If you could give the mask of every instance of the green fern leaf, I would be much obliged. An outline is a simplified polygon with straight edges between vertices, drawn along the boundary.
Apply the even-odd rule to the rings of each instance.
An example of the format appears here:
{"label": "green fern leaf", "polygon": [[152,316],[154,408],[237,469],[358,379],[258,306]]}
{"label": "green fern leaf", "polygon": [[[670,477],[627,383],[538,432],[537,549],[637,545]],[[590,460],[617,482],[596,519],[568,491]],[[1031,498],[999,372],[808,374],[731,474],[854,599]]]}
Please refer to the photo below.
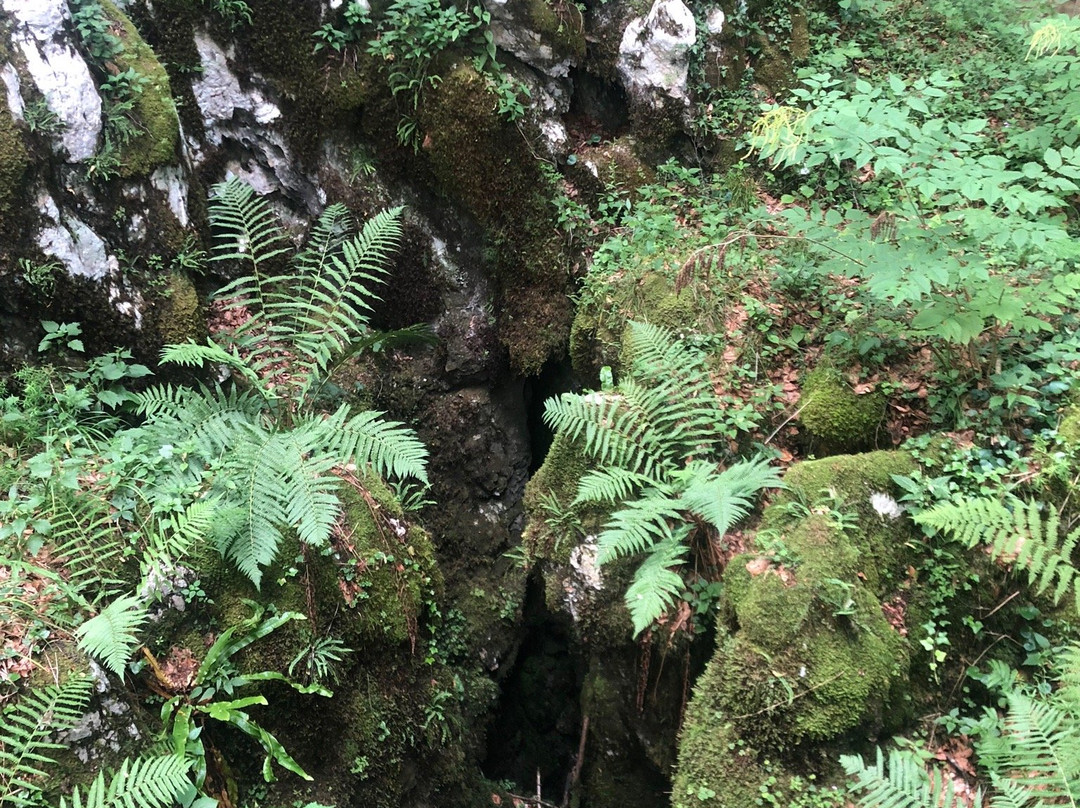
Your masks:
{"label": "green fern leaf", "polygon": [[77,628],[75,633],[80,648],[101,661],[106,668],[122,678],[127,661],[139,644],[136,633],[148,617],[145,606],[137,596],[122,596],[112,602],[96,616],[87,621]]}
{"label": "green fern leaf", "polygon": [[416,436],[415,432],[397,421],[383,420],[383,412],[367,411],[353,415],[347,405],[343,405],[328,417],[304,421],[302,428],[314,430],[326,452],[337,457],[343,465],[350,462],[363,467],[370,467],[381,476],[412,477],[426,484],[428,480],[426,467],[428,455],[425,445]]}
{"label": "green fern leaf", "polygon": [[635,637],[651,625],[669,609],[684,589],[683,578],[671,568],[682,565],[689,550],[685,542],[690,527],[682,526],[674,532],[671,538],[655,544],[651,547],[645,559],[636,570],[632,582],[625,595],[625,601],[631,615]]}
{"label": "green fern leaf", "polygon": [[251,187],[237,177],[214,185],[211,191],[209,214],[211,226],[224,238],[213,247],[212,261],[234,260],[250,264],[251,274],[227,286],[218,294],[222,297],[237,297],[244,305],[254,303],[261,311],[265,302],[263,268],[272,259],[289,251],[286,238],[275,215],[264,198],[257,196]]}
{"label": "green fern leaf", "polygon": [[779,488],[782,484],[778,472],[770,466],[767,458],[760,457],[750,461],[740,462],[719,473],[708,463],[696,462],[674,475],[686,486],[681,497],[684,507],[707,521],[722,535],[726,533],[753,508],[755,496],[767,488]]}
{"label": "green fern leaf", "polygon": [[995,558],[1013,561],[1017,567],[1024,570],[1031,585],[1039,595],[1051,589],[1055,603],[1059,602],[1071,588],[1080,611],[1080,592],[1077,588],[1077,571],[1071,559],[1080,531],[1074,531],[1062,541],[1059,532],[1059,517],[1051,507],[1035,501],[1029,503],[1013,500],[1006,504],[992,498],[980,498],[942,504],[918,514],[913,518],[917,523],[929,528],[947,533],[969,547],[986,544]]}
{"label": "green fern leaf", "polygon": [[1046,700],[1032,698],[1018,689],[1013,689],[1005,693],[1009,709],[1002,738],[979,746],[980,760],[992,770],[1027,790],[1046,804],[1057,804],[1060,800],[1075,806],[1080,786],[1080,732],[1068,713]]}
{"label": "green fern leaf", "polygon": [[645,487],[652,486],[666,493],[671,494],[670,488],[643,474],[617,467],[590,470],[580,479],[575,500],[571,504],[572,506],[587,502],[614,503],[621,502]]}
{"label": "green fern leaf", "polygon": [[643,552],[656,544],[670,541],[673,537],[672,523],[682,522],[680,502],[653,490],[645,492],[641,498],[625,502],[622,507],[613,514],[598,536],[598,560],[600,564],[608,563],[618,557]]}
{"label": "green fern leaf", "polygon": [[188,775],[189,765],[185,759],[177,755],[163,756],[125,760],[118,771],[107,779],[105,773],[101,771],[85,792],[75,789],[70,798],[70,804],[66,798],[61,799],[60,808],[93,808],[171,808],[182,793],[190,791],[192,785]]}
{"label": "green fern leaf", "polygon": [[[855,787],[865,792],[859,797],[859,805],[865,808],[967,808],[967,803],[962,796],[956,794],[951,780],[938,773],[933,777],[928,773],[922,761],[908,751],[890,750],[887,771],[881,748],[876,751],[876,763],[868,767],[860,756],[841,756],[841,764],[848,776],[854,779]],[[982,796],[977,791],[973,798],[972,808],[981,808]]]}
{"label": "green fern leaf", "polygon": [[63,684],[34,689],[21,695],[13,704],[6,704],[0,716],[0,805],[22,805],[31,801],[32,796],[41,792],[40,779],[46,776],[44,767],[55,762],[49,753],[66,747],[51,740],[58,733],[72,728],[81,720],[90,698],[92,680],[86,676],[71,676]]}

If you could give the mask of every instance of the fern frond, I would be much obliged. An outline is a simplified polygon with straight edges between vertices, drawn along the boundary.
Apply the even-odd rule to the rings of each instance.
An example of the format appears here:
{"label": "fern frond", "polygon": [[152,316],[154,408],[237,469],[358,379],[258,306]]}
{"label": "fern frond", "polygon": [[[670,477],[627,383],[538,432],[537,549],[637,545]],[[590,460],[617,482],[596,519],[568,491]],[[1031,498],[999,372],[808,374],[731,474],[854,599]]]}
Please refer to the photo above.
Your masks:
{"label": "fern frond", "polygon": [[625,595],[625,601],[631,615],[635,637],[651,625],[668,610],[684,589],[683,578],[671,569],[683,564],[689,549],[685,541],[690,527],[683,525],[676,529],[670,539],[654,544],[634,574],[633,580]]}
{"label": "fern frond", "polygon": [[670,465],[677,459],[670,456],[661,433],[653,426],[666,401],[663,391],[650,390],[631,380],[622,380],[616,393],[593,393],[586,395],[566,393],[545,403],[544,421],[555,431],[565,432],[571,440],[580,441],[584,451],[602,466],[617,466],[652,477],[662,477],[661,469]]}
{"label": "fern frond", "polygon": [[754,505],[754,499],[763,489],[780,487],[782,483],[778,471],[769,464],[768,458],[760,457],[753,460],[740,462],[717,474],[710,463],[697,461],[675,474],[686,486],[680,497],[684,507],[707,521],[722,535],[728,532],[736,523],[750,512]]}
{"label": "fern frond", "polygon": [[192,342],[166,345],[161,352],[161,362],[172,363],[187,367],[203,367],[208,364],[223,365],[244,379],[256,389],[260,388],[261,380],[251,367],[248,361],[241,357],[235,350],[229,352],[208,338],[207,345],[202,345]]}
{"label": "fern frond", "polygon": [[161,385],[138,395],[138,410],[146,417],[146,421],[139,431],[146,439],[156,444],[193,445],[200,459],[205,462],[216,460],[232,450],[243,438],[247,429],[259,422],[266,404],[257,394],[232,388],[228,393],[219,388],[182,388]]}
{"label": "fern frond", "polygon": [[722,420],[703,353],[681,342],[671,330],[656,325],[630,321],[627,330],[627,347],[632,359],[631,376],[645,386],[658,389],[670,404],[654,418],[655,426],[671,445],[669,451],[684,459],[711,445],[721,433]]}
{"label": "fern frond", "polygon": [[[293,262],[298,275],[305,277],[312,291],[321,286],[320,280],[325,270],[330,256],[336,252],[344,241],[352,235],[354,229],[352,216],[344,204],[338,203],[329,206],[321,213],[307,240],[306,245],[295,257]],[[308,303],[313,302],[312,295],[307,296]]]}
{"label": "fern frond", "polygon": [[391,258],[401,238],[401,207],[377,214],[367,221],[358,235],[341,244],[340,254],[330,254],[315,273],[300,271],[285,280],[290,293],[275,304],[274,314],[289,319],[296,351],[304,356],[298,361],[306,368],[309,379],[313,380],[326,371],[331,359],[363,333],[371,307],[369,301],[378,299],[371,287],[385,282]]}
{"label": "fern frond", "polygon": [[1080,733],[1070,715],[1047,700],[1034,699],[1017,688],[1005,693],[1008,709],[1003,735],[979,745],[980,760],[993,771],[1038,797],[1040,804],[1057,804],[1059,800],[1075,807],[1080,785]]}
{"label": "fern frond", "polygon": [[672,489],[659,483],[646,475],[618,467],[591,470],[582,476],[579,482],[576,496],[570,507],[587,502],[615,503],[622,502],[638,491],[651,485],[669,494]]}
{"label": "fern frond", "polygon": [[327,543],[340,511],[340,505],[337,492],[341,480],[330,471],[337,463],[337,458],[322,451],[322,447],[303,441],[306,436],[303,430],[295,430],[282,436],[285,445],[284,449],[291,457],[292,462],[285,466],[283,500],[285,514],[288,524],[295,529],[301,542],[318,547]]}
{"label": "fern frond", "polygon": [[222,550],[253,583],[256,587],[260,587],[262,569],[273,561],[282,538],[282,527],[287,523],[288,517],[284,504],[284,495],[287,488],[285,481],[290,454],[279,435],[250,429],[243,449],[236,452],[229,465],[240,475],[238,482],[243,518],[239,530],[227,539]]}
{"label": "fern frond", "polygon": [[[890,750],[887,771],[881,748],[876,750],[876,763],[868,766],[860,756],[841,756],[841,764],[848,776],[854,778],[855,786],[865,792],[859,797],[859,805],[865,808],[966,808],[967,802],[956,793],[951,780],[937,773],[932,779],[921,760],[909,752],[900,750]],[[982,795],[978,791],[973,797],[972,808],[982,808]]]}
{"label": "fern frond", "polygon": [[81,719],[88,704],[93,681],[88,676],[72,676],[61,684],[34,689],[21,695],[15,703],[6,705],[0,715],[0,805],[20,805],[29,802],[31,796],[41,792],[41,787],[37,780],[46,776],[43,767],[55,762],[48,753],[65,747],[51,740],[55,734],[74,727]]}
{"label": "fern frond", "polygon": [[[171,808],[183,792],[190,790],[192,784],[188,776],[189,764],[183,757],[176,755],[160,756],[125,760],[118,771],[107,779],[104,771],[100,772],[91,784],[83,792],[76,788],[70,796],[70,808]],[[67,799],[61,797],[60,808],[68,808],[69,803]]]}
{"label": "fern frond", "polygon": [[126,546],[107,504],[98,497],[67,491],[59,491],[54,487],[50,487],[43,514],[51,524],[50,543],[54,560],[63,566],[70,589],[93,603],[123,591],[126,585],[117,574],[121,567]]}
{"label": "fern frond", "polygon": [[138,596],[122,596],[113,601],[98,614],[78,627],[75,632],[79,647],[102,662],[106,668],[122,678],[128,660],[139,644],[136,634],[148,617],[145,605]]}
{"label": "fern frond", "polygon": [[322,445],[324,451],[336,457],[341,464],[352,462],[359,466],[371,467],[380,476],[413,477],[426,484],[428,480],[426,467],[428,456],[426,447],[413,430],[396,421],[383,419],[383,413],[376,411],[365,411],[352,416],[348,405],[343,405],[326,418],[310,418],[303,422],[300,428],[311,430],[318,438],[313,441]]}
{"label": "fern frond", "polygon": [[598,563],[603,564],[625,555],[643,552],[656,544],[671,540],[673,536],[672,523],[682,521],[681,506],[680,502],[652,489],[638,499],[625,502],[611,517],[598,536]]}
{"label": "fern frond", "polygon": [[223,239],[213,246],[212,261],[236,260],[249,265],[251,274],[228,285],[218,293],[220,297],[237,297],[242,305],[255,304],[260,311],[266,303],[264,265],[272,259],[289,251],[288,242],[276,216],[264,198],[257,196],[251,186],[236,178],[215,184],[212,188],[209,209],[210,225]]}
{"label": "fern frond", "polygon": [[984,544],[989,545],[993,558],[1013,561],[1017,567],[1024,570],[1030,583],[1039,595],[1053,587],[1052,594],[1055,603],[1059,602],[1069,590],[1073,591],[1076,608],[1080,612],[1080,589],[1077,585],[1077,568],[1073,565],[1071,556],[1080,535],[1080,529],[1073,531],[1063,541],[1059,535],[1059,517],[1054,509],[1036,501],[1028,503],[1013,499],[1008,505],[991,498],[976,498],[953,503],[944,503],[914,516],[917,523],[949,534],[969,547]]}
{"label": "fern frond", "polygon": [[150,572],[151,568],[158,567],[170,568],[190,554],[195,546],[201,544],[211,531],[213,523],[218,514],[221,501],[219,497],[206,497],[188,504],[183,513],[169,513],[159,519],[155,529],[147,537],[147,547],[143,555],[143,572],[144,579]]}

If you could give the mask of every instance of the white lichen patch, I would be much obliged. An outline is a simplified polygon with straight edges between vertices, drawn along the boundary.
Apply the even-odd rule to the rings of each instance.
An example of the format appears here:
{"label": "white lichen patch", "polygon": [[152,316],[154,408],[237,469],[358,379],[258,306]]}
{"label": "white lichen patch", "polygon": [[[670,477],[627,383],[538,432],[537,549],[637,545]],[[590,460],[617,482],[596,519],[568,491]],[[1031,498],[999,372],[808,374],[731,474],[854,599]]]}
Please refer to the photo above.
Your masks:
{"label": "white lichen patch", "polygon": [[590,535],[571,551],[569,560],[570,572],[562,582],[566,598],[566,604],[573,620],[577,621],[583,607],[592,600],[593,596],[603,588],[603,577],[599,559],[599,548],[596,536]]}

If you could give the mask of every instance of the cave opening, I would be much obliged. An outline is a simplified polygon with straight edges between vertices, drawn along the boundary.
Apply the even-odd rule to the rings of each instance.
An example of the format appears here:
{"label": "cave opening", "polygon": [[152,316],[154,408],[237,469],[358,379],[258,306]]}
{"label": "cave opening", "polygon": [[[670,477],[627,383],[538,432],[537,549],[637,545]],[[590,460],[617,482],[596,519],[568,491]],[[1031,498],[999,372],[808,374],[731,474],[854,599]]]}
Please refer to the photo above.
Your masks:
{"label": "cave opening", "polygon": [[581,737],[580,695],[584,672],[582,661],[573,654],[570,627],[565,617],[553,613],[546,607],[543,578],[535,572],[529,579],[524,606],[523,627],[524,636],[514,664],[503,683],[499,703],[488,729],[486,757],[481,767],[488,779],[513,783],[515,793],[534,797],[538,783],[547,801],[560,803],[572,777]]}

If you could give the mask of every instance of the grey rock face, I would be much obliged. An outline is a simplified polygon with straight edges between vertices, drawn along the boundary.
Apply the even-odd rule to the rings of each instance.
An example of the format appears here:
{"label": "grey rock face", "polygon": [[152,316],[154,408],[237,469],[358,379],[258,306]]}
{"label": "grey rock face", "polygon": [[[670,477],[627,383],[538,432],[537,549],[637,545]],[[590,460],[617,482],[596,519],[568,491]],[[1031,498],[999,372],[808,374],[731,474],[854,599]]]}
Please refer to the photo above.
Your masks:
{"label": "grey rock face", "polygon": [[[75,163],[93,157],[102,127],[101,100],[87,65],[65,33],[64,22],[70,19],[65,0],[3,0],[2,8],[14,17],[18,26],[12,38],[25,60],[27,70],[49,107],[65,126],[59,138],[68,160]],[[5,79],[10,99],[12,86]]]}
{"label": "grey rock face", "polygon": [[620,78],[632,102],[660,109],[668,99],[688,108],[690,101],[690,93],[687,85],[690,53],[698,35],[692,11],[680,0],[656,0],[647,16],[636,18],[625,28],[621,43],[617,67]]}

